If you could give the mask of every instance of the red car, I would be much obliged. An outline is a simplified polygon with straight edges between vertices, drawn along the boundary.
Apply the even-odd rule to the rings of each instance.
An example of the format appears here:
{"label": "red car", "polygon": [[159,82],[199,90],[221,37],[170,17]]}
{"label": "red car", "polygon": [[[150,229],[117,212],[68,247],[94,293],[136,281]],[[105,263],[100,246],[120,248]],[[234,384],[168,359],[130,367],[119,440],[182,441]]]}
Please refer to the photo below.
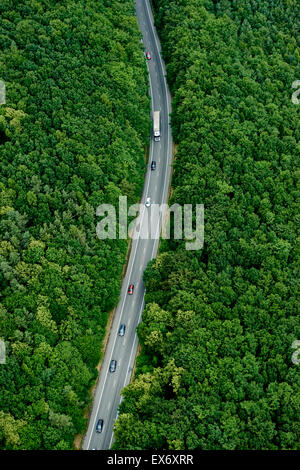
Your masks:
{"label": "red car", "polygon": [[151,58],[150,52],[146,52],[146,57],[149,61]]}
{"label": "red car", "polygon": [[133,284],[130,284],[128,290],[128,294],[131,294],[129,295],[133,294],[134,286]]}

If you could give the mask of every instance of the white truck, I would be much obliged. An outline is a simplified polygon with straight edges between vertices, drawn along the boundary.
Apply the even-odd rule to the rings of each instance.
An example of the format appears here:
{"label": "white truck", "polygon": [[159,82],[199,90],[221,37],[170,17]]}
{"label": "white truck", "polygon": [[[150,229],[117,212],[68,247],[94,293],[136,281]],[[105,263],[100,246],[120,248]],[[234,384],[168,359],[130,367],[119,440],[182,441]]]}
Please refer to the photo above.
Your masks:
{"label": "white truck", "polygon": [[153,124],[154,140],[156,141],[160,141],[160,111],[154,111],[153,116]]}

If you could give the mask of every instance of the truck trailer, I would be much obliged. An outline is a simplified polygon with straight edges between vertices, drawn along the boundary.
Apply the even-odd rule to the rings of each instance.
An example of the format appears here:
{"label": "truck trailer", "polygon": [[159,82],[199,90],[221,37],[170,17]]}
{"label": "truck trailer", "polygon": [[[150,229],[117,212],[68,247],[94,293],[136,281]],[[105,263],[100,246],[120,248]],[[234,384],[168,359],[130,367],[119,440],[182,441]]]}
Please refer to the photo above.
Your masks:
{"label": "truck trailer", "polygon": [[153,126],[154,140],[156,141],[160,141],[160,111],[154,111],[153,116]]}

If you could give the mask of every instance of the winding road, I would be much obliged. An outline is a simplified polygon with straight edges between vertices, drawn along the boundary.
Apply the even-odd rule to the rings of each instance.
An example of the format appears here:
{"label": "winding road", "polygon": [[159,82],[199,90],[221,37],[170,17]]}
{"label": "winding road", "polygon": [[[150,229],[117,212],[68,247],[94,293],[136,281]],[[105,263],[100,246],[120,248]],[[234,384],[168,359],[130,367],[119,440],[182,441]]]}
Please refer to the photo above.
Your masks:
{"label": "winding road", "polygon": [[[126,273],[122,284],[120,300],[115,312],[110,334],[94,396],[94,400],[89,422],[88,429],[83,442],[83,449],[88,450],[96,449],[100,450],[109,449],[113,442],[113,429],[121,398],[121,391],[130,381],[138,345],[136,330],[143,312],[145,287],[143,281],[143,273],[149,261],[155,257],[158,249],[160,226],[158,217],[155,229],[156,237],[152,239],[133,239]],[[160,43],[155,29],[151,8],[148,0],[136,0],[136,11],[139,24],[143,37],[145,51],[150,51],[151,59],[147,61],[148,64],[152,113],[158,109],[161,113],[161,140],[155,143],[151,135],[149,160],[141,202],[142,206],[140,224],[142,228],[146,221],[150,208],[145,207],[144,203],[147,197],[151,197],[151,202],[156,204],[167,203],[169,185],[171,176],[172,144],[171,128],[169,122],[169,117],[171,110],[171,100],[165,77],[165,66],[160,53]],[[99,418],[103,419],[104,425],[101,433],[96,433],[96,425]],[[112,359],[117,361],[116,372],[109,372],[109,366]],[[119,327],[122,323],[126,325],[126,331],[123,337],[118,336]],[[134,284],[134,291],[132,295],[127,294],[129,284]],[[150,165],[152,160],[156,160],[156,169],[151,172]]]}

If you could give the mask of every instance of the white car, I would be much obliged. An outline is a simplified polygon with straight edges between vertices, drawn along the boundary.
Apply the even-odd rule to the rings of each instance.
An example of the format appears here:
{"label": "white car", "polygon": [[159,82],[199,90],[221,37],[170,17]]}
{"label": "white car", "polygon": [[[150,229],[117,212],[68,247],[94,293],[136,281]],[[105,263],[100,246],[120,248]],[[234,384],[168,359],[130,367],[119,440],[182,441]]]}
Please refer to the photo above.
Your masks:
{"label": "white car", "polygon": [[151,205],[151,199],[152,198],[148,197],[146,199],[145,205],[146,207],[150,207]]}

